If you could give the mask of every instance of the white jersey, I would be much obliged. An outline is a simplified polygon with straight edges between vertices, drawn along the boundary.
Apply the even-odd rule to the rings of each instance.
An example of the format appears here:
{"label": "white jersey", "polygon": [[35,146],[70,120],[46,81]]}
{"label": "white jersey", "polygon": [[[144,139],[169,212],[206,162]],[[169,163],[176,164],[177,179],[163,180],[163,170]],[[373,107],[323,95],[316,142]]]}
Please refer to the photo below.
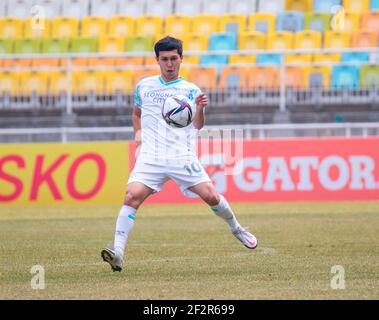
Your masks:
{"label": "white jersey", "polygon": [[[164,120],[162,114],[162,109],[165,99],[171,96],[179,94],[187,96],[193,103],[196,109],[195,98],[202,91],[195,85],[186,81],[182,78],[169,82],[165,82],[161,76],[153,76],[142,79],[137,85],[134,95],[134,104],[141,109],[141,135],[142,143],[138,161],[153,163],[172,163],[186,161],[191,161],[196,155],[196,137],[198,132],[195,128],[192,123],[186,127],[182,128],[171,127]],[[193,110],[193,115],[197,111]]]}

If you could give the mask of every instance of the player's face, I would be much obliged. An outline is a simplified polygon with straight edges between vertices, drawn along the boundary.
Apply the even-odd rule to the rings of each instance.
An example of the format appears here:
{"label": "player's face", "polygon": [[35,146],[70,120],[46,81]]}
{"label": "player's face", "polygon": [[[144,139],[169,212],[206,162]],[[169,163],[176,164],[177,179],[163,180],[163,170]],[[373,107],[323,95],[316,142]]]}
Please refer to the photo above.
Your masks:
{"label": "player's face", "polygon": [[168,82],[175,80],[178,78],[179,74],[180,65],[182,61],[182,57],[178,54],[177,49],[170,51],[161,51],[159,52],[159,56],[156,58],[158,63],[159,64],[162,76],[165,81]]}

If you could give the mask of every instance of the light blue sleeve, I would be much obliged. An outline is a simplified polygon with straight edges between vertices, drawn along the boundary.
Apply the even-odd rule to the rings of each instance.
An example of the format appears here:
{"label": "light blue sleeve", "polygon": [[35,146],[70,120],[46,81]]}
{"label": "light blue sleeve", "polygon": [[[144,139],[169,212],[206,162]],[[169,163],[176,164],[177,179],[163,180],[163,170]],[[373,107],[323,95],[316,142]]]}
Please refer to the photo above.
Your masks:
{"label": "light blue sleeve", "polygon": [[134,106],[138,107],[139,108],[143,107],[142,106],[142,100],[140,94],[140,83],[138,83],[136,87],[136,89],[134,93]]}

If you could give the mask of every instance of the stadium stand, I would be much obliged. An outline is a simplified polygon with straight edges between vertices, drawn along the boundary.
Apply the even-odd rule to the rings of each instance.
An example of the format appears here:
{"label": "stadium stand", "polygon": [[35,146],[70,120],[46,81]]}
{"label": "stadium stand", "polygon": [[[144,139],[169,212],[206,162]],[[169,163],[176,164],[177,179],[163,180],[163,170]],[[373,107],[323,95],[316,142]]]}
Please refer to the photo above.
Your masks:
{"label": "stadium stand", "polygon": [[[99,120],[91,120],[92,125],[104,121],[103,125],[111,124],[116,118],[123,119],[123,125],[130,125],[130,109],[133,104],[133,87],[142,77],[158,73],[152,49],[154,42],[167,34],[183,39],[185,53],[181,75],[197,84],[210,95],[209,121],[231,123],[240,121],[266,123],[273,122],[275,114],[279,109],[289,112],[289,121],[297,122],[316,121],[334,121],[336,112],[345,115],[344,119],[351,121],[378,121],[379,85],[379,0],[191,0],[16,0],[1,0],[0,5],[0,127],[15,125],[8,117],[16,118],[26,126],[31,125],[26,116],[22,121],[21,115],[34,114],[41,126],[59,126],[69,103],[79,124],[85,123],[86,118],[99,116]],[[41,122],[45,113],[50,117],[46,123]],[[248,116],[253,112],[262,116]]]}

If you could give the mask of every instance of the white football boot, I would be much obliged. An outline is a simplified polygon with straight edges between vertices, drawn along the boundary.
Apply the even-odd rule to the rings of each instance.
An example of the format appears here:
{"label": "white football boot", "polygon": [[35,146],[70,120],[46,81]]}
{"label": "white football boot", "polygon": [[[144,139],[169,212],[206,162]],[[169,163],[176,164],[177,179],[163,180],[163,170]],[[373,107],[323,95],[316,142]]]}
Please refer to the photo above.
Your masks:
{"label": "white football boot", "polygon": [[234,230],[232,230],[232,234],[239,240],[244,244],[244,246],[250,249],[254,249],[257,247],[258,243],[256,237],[249,232],[245,229],[243,227],[239,226]]}
{"label": "white football boot", "polygon": [[110,243],[108,246],[101,251],[101,256],[105,262],[109,263],[114,273],[116,271],[121,272],[121,271],[123,267],[123,261],[122,257],[119,256],[114,249],[113,245]]}

